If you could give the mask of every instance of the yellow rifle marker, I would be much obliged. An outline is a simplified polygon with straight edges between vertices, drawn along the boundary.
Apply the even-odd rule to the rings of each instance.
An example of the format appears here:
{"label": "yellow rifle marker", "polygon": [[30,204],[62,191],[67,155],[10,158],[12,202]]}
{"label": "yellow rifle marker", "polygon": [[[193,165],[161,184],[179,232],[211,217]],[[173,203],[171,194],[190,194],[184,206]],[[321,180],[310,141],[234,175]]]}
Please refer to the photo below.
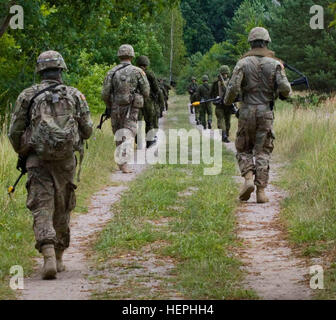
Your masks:
{"label": "yellow rifle marker", "polygon": [[8,195],[14,194],[14,193],[16,189],[16,187],[21,179],[25,174],[26,173],[21,173],[19,177],[13,186],[10,186],[8,189]]}

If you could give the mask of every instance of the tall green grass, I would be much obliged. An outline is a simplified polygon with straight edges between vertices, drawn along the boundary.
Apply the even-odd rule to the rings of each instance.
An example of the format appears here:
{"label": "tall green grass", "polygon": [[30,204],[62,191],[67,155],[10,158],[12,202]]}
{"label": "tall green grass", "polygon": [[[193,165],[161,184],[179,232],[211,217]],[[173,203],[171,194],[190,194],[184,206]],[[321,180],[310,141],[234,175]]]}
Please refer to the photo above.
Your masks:
{"label": "tall green grass", "polygon": [[[253,292],[245,290],[242,285],[243,273],[241,269],[241,263],[234,253],[240,245],[235,234],[236,221],[235,213],[238,190],[232,178],[236,173],[234,156],[223,148],[223,170],[218,176],[203,176],[203,170],[207,165],[203,162],[199,165],[157,165],[148,170],[130,185],[129,191],[122,195],[120,202],[113,206],[114,218],[101,235],[97,242],[97,260],[100,268],[106,267],[114,277],[116,264],[120,256],[134,255],[143,256],[142,252],[149,244],[158,243],[163,244],[158,248],[153,250],[163,261],[167,256],[176,259],[176,269],[170,273],[171,279],[163,279],[157,292],[152,292],[147,284],[151,277],[155,279],[155,274],[146,276],[142,279],[134,278],[117,286],[106,287],[103,292],[97,291],[93,297],[103,299],[169,299],[170,285],[186,298],[199,299],[247,299],[256,297]],[[187,106],[187,98],[179,96],[171,100],[165,124],[166,129],[191,129]],[[165,219],[169,221],[160,226],[154,223]],[[183,195],[190,187],[193,191],[188,195]],[[140,260],[136,268],[142,268]],[[106,261],[105,265],[100,261]]]}
{"label": "tall green grass", "polygon": [[[8,278],[10,267],[14,265],[21,265],[24,269],[25,275],[29,274],[32,270],[33,262],[32,258],[38,254],[34,248],[34,236],[32,228],[32,218],[30,213],[26,208],[26,192],[25,187],[26,175],[18,186],[14,195],[10,198],[7,194],[7,187],[14,183],[19,174],[16,168],[17,156],[11,146],[7,137],[6,128],[4,127],[0,136],[0,299],[9,299],[15,297],[15,293],[9,289],[9,280]],[[110,124],[106,123],[102,132],[95,130],[93,135],[88,144],[83,165],[81,179],[77,192],[77,206],[75,210],[78,214],[86,212],[90,199],[91,194],[98,190],[103,186],[111,183],[109,178],[111,171],[115,168],[114,157],[114,143],[113,136]],[[99,119],[95,116],[95,128]]]}
{"label": "tall green grass", "polygon": [[[275,126],[276,138],[276,148],[275,153],[285,165],[281,181],[281,186],[289,191],[289,196],[283,205],[282,218],[288,230],[290,240],[301,248],[303,253],[309,257],[318,257],[323,255],[327,267],[335,257],[336,221],[336,128],[335,110],[336,112],[336,99],[330,99],[318,108],[309,108],[291,105],[283,103],[276,114]],[[335,280],[327,282],[329,290],[323,292],[322,297],[326,296],[336,298],[336,289]],[[335,279],[336,271],[329,271],[327,279]]]}

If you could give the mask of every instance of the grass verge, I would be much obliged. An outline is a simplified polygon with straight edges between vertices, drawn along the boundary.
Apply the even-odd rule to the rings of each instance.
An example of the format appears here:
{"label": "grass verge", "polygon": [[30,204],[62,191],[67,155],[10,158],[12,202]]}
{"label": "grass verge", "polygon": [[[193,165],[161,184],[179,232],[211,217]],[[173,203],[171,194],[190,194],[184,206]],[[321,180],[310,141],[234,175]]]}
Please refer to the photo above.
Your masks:
{"label": "grass verge", "polygon": [[[32,271],[33,263],[33,258],[38,254],[34,248],[34,236],[32,228],[32,217],[25,204],[26,198],[26,194],[25,185],[26,177],[21,181],[12,199],[7,194],[7,187],[13,183],[19,175],[15,168],[16,167],[17,157],[11,146],[7,137],[5,127],[0,134],[0,300],[15,298],[15,293],[9,287],[9,272],[12,265],[22,265],[26,277]],[[114,166],[114,145],[111,127],[106,122],[103,132],[95,131],[89,142],[89,147],[85,154],[85,159],[83,165],[81,179],[77,193],[77,206],[74,212],[81,213],[86,212],[90,197],[93,193],[99,190],[102,186],[111,184],[109,176]],[[93,121],[98,122],[98,118],[96,116]]]}
{"label": "grass verge", "polygon": [[322,258],[325,269],[325,290],[316,291],[316,297],[322,299],[336,299],[336,270],[334,262],[336,255],[336,200],[335,196],[336,190],[335,178],[336,174],[336,140],[335,99],[329,99],[323,106],[315,107],[293,106],[285,103],[281,103],[276,114],[275,126],[276,136],[276,153],[284,164],[283,173],[280,186],[289,192],[289,196],[284,203],[281,217],[289,235],[289,240],[301,249],[303,254],[308,258]]}
{"label": "grass verge", "polygon": [[[101,292],[95,292],[93,297],[97,299],[162,299],[169,298],[167,287],[171,286],[187,299],[244,299],[255,297],[253,293],[243,289],[241,283],[243,274],[240,268],[241,264],[234,252],[239,245],[235,233],[236,220],[234,215],[238,191],[232,178],[235,174],[234,156],[223,149],[223,170],[218,176],[203,176],[203,170],[207,165],[157,165],[148,170],[132,183],[128,191],[124,193],[119,203],[113,206],[115,217],[100,236],[96,245],[98,268],[102,261],[117,260],[128,255],[141,255],[142,250],[149,245],[158,243],[153,252],[163,260],[168,257],[176,261],[176,266],[169,276],[160,283],[161,288],[154,293],[145,285],[151,279],[128,281],[121,286],[113,285]],[[171,128],[177,129],[181,128],[192,129],[189,123],[186,97],[178,97],[170,104],[168,117],[165,124],[166,129]],[[115,263],[107,263],[110,275],[114,273]],[[127,290],[127,294],[122,293]]]}

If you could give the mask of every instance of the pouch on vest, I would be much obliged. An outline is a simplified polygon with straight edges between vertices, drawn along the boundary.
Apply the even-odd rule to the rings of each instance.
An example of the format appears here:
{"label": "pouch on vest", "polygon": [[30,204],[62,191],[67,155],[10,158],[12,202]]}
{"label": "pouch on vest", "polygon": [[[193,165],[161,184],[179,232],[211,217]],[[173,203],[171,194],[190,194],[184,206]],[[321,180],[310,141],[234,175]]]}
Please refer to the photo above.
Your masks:
{"label": "pouch on vest", "polygon": [[143,96],[137,93],[134,94],[133,107],[139,109],[143,108],[144,104],[144,100]]}

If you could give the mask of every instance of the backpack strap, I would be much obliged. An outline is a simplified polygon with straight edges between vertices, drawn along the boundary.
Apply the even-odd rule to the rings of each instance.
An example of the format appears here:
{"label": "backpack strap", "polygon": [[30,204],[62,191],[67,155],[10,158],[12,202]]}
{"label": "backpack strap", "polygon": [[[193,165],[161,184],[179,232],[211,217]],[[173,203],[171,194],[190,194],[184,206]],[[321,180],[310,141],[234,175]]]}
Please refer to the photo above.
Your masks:
{"label": "backpack strap", "polygon": [[57,87],[57,86],[61,85],[59,83],[48,87],[40,91],[36,94],[33,97],[30,101],[28,106],[26,122],[26,127],[29,127],[30,123],[30,115],[31,109],[35,99],[39,96],[45,92]]}

